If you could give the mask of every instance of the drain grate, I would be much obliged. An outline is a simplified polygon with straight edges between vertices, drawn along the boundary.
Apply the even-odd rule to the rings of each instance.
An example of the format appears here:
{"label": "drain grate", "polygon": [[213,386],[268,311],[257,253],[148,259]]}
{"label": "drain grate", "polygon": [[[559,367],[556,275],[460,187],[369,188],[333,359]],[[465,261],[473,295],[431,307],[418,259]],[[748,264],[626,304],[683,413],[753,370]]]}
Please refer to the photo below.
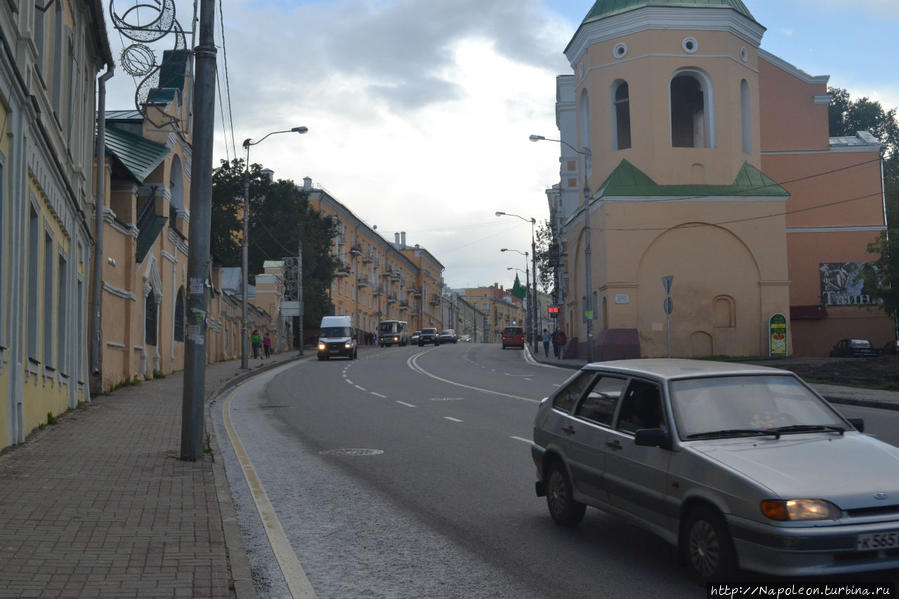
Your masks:
{"label": "drain grate", "polygon": [[318,452],[322,455],[342,456],[357,457],[379,455],[384,453],[384,450],[374,449],[352,448],[344,448],[340,449],[335,449],[325,450]]}

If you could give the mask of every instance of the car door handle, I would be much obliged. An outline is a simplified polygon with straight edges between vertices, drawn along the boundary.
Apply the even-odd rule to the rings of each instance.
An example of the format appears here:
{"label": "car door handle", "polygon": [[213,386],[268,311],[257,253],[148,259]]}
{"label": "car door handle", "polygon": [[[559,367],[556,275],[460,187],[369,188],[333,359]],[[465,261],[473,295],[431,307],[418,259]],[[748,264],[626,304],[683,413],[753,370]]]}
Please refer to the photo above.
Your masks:
{"label": "car door handle", "polygon": [[606,445],[612,449],[616,450],[620,450],[624,448],[623,447],[618,439],[613,439],[606,442]]}
{"label": "car door handle", "polygon": [[576,433],[576,429],[571,425],[561,428],[562,432],[568,435],[572,435]]}

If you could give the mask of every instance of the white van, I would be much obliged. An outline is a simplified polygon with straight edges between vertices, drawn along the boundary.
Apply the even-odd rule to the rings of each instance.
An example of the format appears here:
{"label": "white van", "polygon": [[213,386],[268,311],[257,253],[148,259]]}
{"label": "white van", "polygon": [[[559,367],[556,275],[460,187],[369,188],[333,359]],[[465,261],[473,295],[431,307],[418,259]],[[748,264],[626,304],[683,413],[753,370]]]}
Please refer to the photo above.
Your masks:
{"label": "white van", "polygon": [[324,316],[320,325],[317,353],[319,360],[325,360],[332,356],[344,356],[352,360],[357,357],[357,344],[354,333],[351,316]]}

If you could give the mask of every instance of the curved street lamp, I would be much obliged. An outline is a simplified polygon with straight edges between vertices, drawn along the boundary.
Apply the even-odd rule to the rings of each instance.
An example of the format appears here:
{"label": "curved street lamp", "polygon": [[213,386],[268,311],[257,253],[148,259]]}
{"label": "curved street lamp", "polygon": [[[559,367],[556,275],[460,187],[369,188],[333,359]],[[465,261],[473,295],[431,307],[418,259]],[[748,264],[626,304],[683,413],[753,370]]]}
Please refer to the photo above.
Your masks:
{"label": "curved street lamp", "polygon": [[582,157],[582,165],[584,185],[583,190],[584,203],[585,271],[585,310],[590,307],[591,314],[588,319],[584,313],[587,325],[587,362],[593,362],[593,320],[595,307],[592,302],[591,245],[590,212],[589,200],[591,195],[588,182],[587,171],[587,165],[592,156],[589,148],[585,147],[580,151],[564,140],[548,138],[544,136],[531,134],[528,139],[532,142],[547,141],[559,143],[567,147]]}
{"label": "curved street lamp", "polygon": [[[505,216],[510,216],[518,218],[531,224],[532,233],[531,246],[532,275],[533,281],[532,300],[533,308],[529,307],[529,311],[532,315],[532,330],[534,347],[534,351],[538,352],[538,340],[537,321],[538,317],[537,302],[537,297],[536,256],[534,229],[536,222],[536,218],[526,218],[517,214],[500,211],[496,211],[494,215],[498,217]],[[506,251],[505,249],[500,251]]]}
{"label": "curved street lamp", "polygon": [[[246,152],[246,158],[244,178],[243,182],[244,200],[242,253],[242,304],[241,333],[242,337],[241,346],[241,369],[248,369],[248,354],[249,350],[248,327],[248,236],[249,214],[249,161],[250,147],[258,144],[273,135],[285,133],[293,133],[304,134],[308,132],[308,128],[304,126],[298,126],[287,130],[270,132],[256,142],[248,138],[241,143]],[[300,347],[302,352],[302,339],[300,339]],[[301,303],[303,298],[298,298]]]}

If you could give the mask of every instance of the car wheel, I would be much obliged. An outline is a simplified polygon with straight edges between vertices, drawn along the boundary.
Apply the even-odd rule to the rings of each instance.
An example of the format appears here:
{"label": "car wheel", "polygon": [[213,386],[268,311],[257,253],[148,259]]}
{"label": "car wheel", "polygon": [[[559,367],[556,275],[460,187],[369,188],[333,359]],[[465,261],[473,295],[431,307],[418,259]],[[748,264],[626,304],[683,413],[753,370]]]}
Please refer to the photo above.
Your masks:
{"label": "car wheel", "polygon": [[735,553],[729,532],[721,516],[710,508],[698,507],[691,512],[684,528],[681,546],[684,560],[693,577],[703,582],[730,579],[736,567]]}
{"label": "car wheel", "polygon": [[548,473],[546,494],[548,508],[551,516],[556,523],[563,526],[575,526],[580,523],[585,514],[586,506],[574,500],[570,481],[564,467],[560,462],[557,461],[550,465]]}

